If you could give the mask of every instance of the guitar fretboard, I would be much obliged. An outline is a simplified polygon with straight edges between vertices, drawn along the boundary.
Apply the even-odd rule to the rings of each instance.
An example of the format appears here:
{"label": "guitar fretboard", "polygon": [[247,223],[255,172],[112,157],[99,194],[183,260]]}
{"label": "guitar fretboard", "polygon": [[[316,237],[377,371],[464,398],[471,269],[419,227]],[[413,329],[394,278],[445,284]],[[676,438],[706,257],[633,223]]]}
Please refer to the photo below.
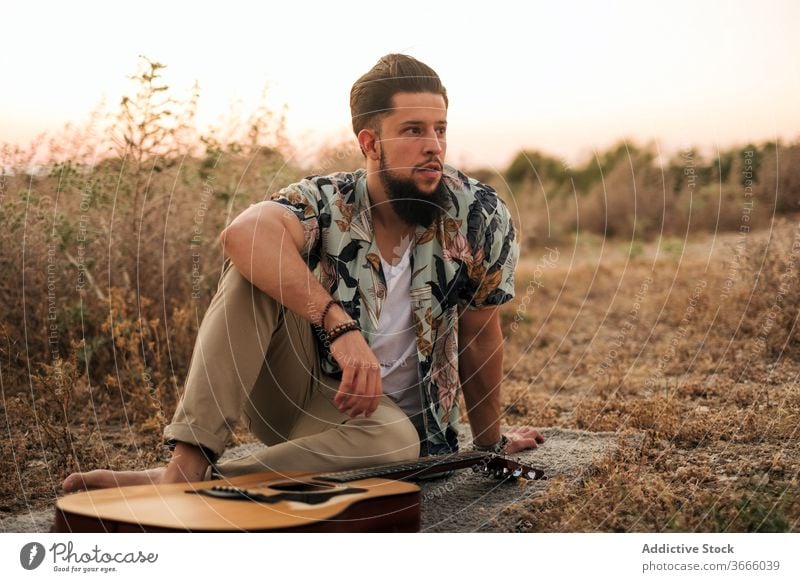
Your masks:
{"label": "guitar fretboard", "polygon": [[470,466],[479,465],[483,462],[487,462],[496,456],[490,453],[471,451],[442,455],[434,455],[422,458],[416,461],[394,463],[358,469],[340,471],[317,476],[319,480],[342,483],[362,479],[382,477],[388,477],[400,479],[413,478],[419,478]]}

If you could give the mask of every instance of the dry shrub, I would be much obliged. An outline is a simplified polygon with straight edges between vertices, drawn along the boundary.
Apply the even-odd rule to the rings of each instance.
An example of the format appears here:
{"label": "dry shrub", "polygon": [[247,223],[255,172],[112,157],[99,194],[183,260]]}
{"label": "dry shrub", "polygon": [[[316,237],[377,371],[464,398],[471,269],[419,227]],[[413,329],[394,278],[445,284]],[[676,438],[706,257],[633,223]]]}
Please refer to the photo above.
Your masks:
{"label": "dry shrub", "polygon": [[691,234],[737,231],[744,224],[753,228],[768,228],[774,215],[787,215],[800,211],[800,144],[768,143],[731,148],[706,159],[694,150],[683,150],[662,163],[663,153],[654,143],[642,146],[626,141],[594,155],[579,166],[572,167],[563,160],[538,152],[521,152],[506,172],[508,183],[503,189],[511,198],[521,228],[523,249],[566,241],[574,233],[588,232],[627,241],[653,240],[657,237],[678,237],[682,239]]}
{"label": "dry shrub", "polygon": [[[101,453],[101,444],[96,437],[90,416],[87,411],[91,404],[88,391],[73,361],[57,359],[51,363],[42,363],[30,377],[29,391],[4,399],[10,437],[3,447],[3,475],[18,475],[17,479],[8,479],[3,488],[18,492],[27,490],[35,496],[41,493],[41,488],[55,483],[60,477],[96,459]],[[26,424],[18,423],[19,419],[26,419]]]}
{"label": "dry shrub", "polygon": [[6,274],[0,286],[0,384],[4,393],[0,411],[10,436],[3,449],[3,473],[21,478],[5,480],[3,497],[22,505],[37,495],[53,497],[60,479],[72,469],[111,466],[130,468],[164,459],[160,432],[172,414],[190,361],[198,326],[216,288],[223,263],[217,237],[229,221],[244,208],[305,174],[285,161],[291,154],[283,135],[283,115],[267,107],[266,96],[250,116],[230,118],[227,126],[202,135],[192,126],[197,95],[177,100],[160,77],[164,65],[145,59],[134,78],[134,89],[114,113],[98,112],[88,126],[34,142],[28,149],[0,146],[0,262]]}
{"label": "dry shrub", "polygon": [[664,231],[664,217],[677,217],[671,205],[672,197],[665,197],[661,172],[650,164],[651,155],[647,153],[641,154],[634,154],[631,158],[619,163],[609,171],[604,180],[593,187],[588,194],[580,199],[579,218],[582,227],[592,232],[607,236],[630,240]]}
{"label": "dry shrub", "polygon": [[759,180],[755,193],[762,206],[775,209],[778,214],[796,213],[800,210],[800,144],[796,143],[788,145],[773,144],[762,149],[761,158],[759,165]]}
{"label": "dry shrub", "polygon": [[782,223],[774,232],[772,239],[758,248],[750,255],[748,267],[750,272],[754,274],[757,283],[753,287],[753,297],[745,314],[747,318],[757,321],[755,342],[758,349],[764,349],[768,357],[774,358],[783,356],[793,358],[800,356],[800,331],[798,327],[798,317],[800,313],[800,284],[798,284],[798,274],[800,270],[800,225],[790,230]]}
{"label": "dry shrub", "polygon": [[120,399],[118,409],[122,418],[145,429],[160,432],[166,424],[169,412],[174,409],[176,402],[176,391],[167,389],[175,385],[175,376],[165,377],[170,368],[164,360],[168,355],[164,330],[159,318],[147,319],[145,314],[151,313],[152,301],[145,297],[137,299],[134,293],[126,293],[119,289],[111,289],[108,314],[100,329],[108,340],[109,348],[97,354],[92,364],[114,372],[106,375],[105,389]]}
{"label": "dry shrub", "polygon": [[316,160],[313,165],[312,173],[316,175],[324,175],[336,172],[352,172],[364,166],[364,157],[359,148],[357,143],[348,135],[326,142],[319,147],[316,153]]}

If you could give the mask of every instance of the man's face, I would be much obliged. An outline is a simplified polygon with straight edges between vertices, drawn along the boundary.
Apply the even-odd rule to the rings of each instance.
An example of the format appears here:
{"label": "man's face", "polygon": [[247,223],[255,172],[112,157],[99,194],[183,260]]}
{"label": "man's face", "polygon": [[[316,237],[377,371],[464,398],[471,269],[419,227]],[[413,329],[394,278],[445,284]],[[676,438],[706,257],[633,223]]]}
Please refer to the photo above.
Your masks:
{"label": "man's face", "polygon": [[431,93],[397,93],[393,99],[394,110],[382,120],[380,132],[380,179],[396,213],[408,224],[429,226],[447,206],[449,198],[442,181],[442,169],[446,148],[446,107],[442,96]]}

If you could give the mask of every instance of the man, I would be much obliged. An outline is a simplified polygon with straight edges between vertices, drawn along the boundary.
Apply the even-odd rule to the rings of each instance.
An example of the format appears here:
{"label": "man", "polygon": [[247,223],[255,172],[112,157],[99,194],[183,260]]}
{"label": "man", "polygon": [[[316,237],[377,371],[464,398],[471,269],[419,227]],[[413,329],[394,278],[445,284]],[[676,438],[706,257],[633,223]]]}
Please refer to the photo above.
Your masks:
{"label": "man", "polygon": [[[96,471],[68,476],[64,490],[155,482],[191,481],[263,470],[329,471],[405,460],[457,450],[457,391],[462,388],[476,449],[512,453],[536,446],[545,439],[533,428],[521,427],[500,435],[503,343],[497,308],[513,297],[513,273],[519,251],[509,211],[492,189],[445,165],[448,98],[434,70],[407,55],[387,55],[355,83],[350,94],[353,126],[367,169],[306,179],[245,210],[220,235],[227,259],[220,286],[201,325],[181,401],[164,437],[176,447],[167,467],[131,472]],[[248,426],[267,446],[245,459],[212,465],[223,451],[233,422],[242,415]]]}

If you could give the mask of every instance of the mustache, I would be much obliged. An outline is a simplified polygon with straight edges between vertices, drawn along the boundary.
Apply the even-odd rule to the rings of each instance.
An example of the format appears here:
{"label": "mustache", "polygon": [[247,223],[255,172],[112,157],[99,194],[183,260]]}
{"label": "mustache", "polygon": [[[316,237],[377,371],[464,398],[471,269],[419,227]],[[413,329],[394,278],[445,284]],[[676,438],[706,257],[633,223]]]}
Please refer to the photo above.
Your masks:
{"label": "mustache", "polygon": [[415,168],[419,168],[434,169],[438,171],[442,171],[443,167],[443,162],[437,158],[433,158],[425,162],[416,165]]}

